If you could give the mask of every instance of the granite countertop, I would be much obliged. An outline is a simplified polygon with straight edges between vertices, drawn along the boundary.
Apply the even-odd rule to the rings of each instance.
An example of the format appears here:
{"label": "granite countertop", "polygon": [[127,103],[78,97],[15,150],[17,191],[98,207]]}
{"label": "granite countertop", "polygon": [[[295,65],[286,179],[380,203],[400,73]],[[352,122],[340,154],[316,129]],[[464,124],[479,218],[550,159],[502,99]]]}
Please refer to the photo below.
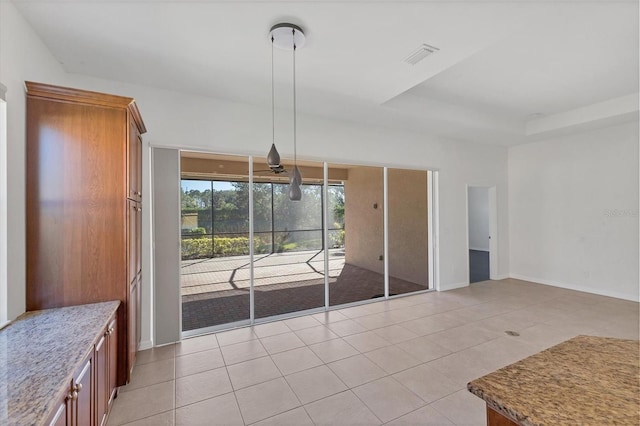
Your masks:
{"label": "granite countertop", "polygon": [[638,425],[640,421],[640,342],[633,340],[586,336],[578,336],[560,344],[468,383],[468,390],[485,400],[488,406],[504,416],[522,425],[603,425],[607,424],[626,425]]}
{"label": "granite countertop", "polygon": [[48,419],[62,395],[67,391],[74,373],[91,350],[94,341],[106,327],[109,320],[116,311],[121,302],[115,301],[30,312],[25,313],[8,326],[0,331],[0,425],[41,425]]}

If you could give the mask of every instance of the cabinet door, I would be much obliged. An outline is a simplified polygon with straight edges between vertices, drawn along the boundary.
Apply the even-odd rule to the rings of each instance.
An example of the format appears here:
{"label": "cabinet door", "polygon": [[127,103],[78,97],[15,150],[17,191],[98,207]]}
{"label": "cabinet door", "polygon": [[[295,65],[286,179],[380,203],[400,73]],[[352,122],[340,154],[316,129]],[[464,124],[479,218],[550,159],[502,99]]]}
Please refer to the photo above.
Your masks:
{"label": "cabinet door", "polygon": [[139,278],[141,271],[141,255],[142,249],[141,245],[142,237],[142,203],[136,203],[136,227],[135,231],[136,231],[135,237],[136,241],[136,273]]}
{"label": "cabinet door", "polygon": [[136,278],[132,284],[128,304],[129,302],[128,311],[128,352],[128,360],[129,372],[133,368],[137,351],[139,338],[137,334],[138,326],[138,302],[139,304],[138,295],[138,283]]}
{"label": "cabinet door", "polygon": [[108,330],[106,330],[104,335],[99,340],[95,347],[95,373],[96,406],[96,423],[98,426],[102,426],[106,419],[109,395],[108,370]]}
{"label": "cabinet door", "polygon": [[75,422],[71,424],[86,426],[94,426],[94,420],[93,411],[95,410],[94,401],[94,396],[92,390],[93,372],[92,374],[93,360],[93,351],[81,368],[79,372],[75,377],[73,383],[73,388],[75,403]]}
{"label": "cabinet door", "polygon": [[137,201],[141,201],[142,194],[141,191],[141,185],[142,173],[141,169],[142,141],[135,121],[131,120],[130,125],[128,144],[128,185],[129,189],[128,198]]}
{"label": "cabinet door", "polygon": [[68,397],[66,394],[62,401],[60,401],[57,409],[56,410],[49,423],[48,422],[49,426],[65,426],[70,425],[70,411],[68,407]]}
{"label": "cabinet door", "polygon": [[108,386],[109,398],[108,405],[111,406],[117,394],[118,374],[118,330],[117,317],[115,317],[109,324],[107,333],[108,333],[107,345],[108,351]]}
{"label": "cabinet door", "polygon": [[132,285],[138,274],[139,243],[137,239],[138,231],[137,227],[138,221],[138,203],[131,200],[127,200],[128,208],[127,220],[128,224],[128,232],[127,236],[128,244],[127,252],[128,262],[128,284]]}
{"label": "cabinet door", "polygon": [[137,200],[141,202],[142,200],[142,143],[142,139],[140,133],[136,131],[136,139],[137,161],[135,167],[137,175],[137,180],[136,178],[137,186],[137,196],[138,194]]}

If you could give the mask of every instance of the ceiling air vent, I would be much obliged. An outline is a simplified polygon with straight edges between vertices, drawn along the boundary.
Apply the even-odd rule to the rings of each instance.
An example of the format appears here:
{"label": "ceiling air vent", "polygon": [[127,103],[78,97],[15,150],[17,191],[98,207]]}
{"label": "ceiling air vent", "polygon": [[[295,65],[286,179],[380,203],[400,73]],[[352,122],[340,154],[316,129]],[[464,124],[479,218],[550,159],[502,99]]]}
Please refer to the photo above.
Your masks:
{"label": "ceiling air vent", "polygon": [[403,61],[411,65],[415,65],[422,60],[431,54],[440,50],[436,47],[425,44],[423,44],[411,54]]}

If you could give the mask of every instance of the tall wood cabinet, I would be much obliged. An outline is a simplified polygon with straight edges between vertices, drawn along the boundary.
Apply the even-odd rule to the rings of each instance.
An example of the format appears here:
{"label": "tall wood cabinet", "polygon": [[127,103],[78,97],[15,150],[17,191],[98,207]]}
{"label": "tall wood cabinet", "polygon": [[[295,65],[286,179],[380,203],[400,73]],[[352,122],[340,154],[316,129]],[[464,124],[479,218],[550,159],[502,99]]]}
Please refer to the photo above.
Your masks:
{"label": "tall wood cabinet", "polygon": [[117,382],[119,386],[128,382],[140,339],[141,253],[141,217],[143,196],[141,186],[142,135],[146,129],[134,100],[130,98],[30,82],[26,82],[27,100],[27,173],[26,177],[27,311],[113,300],[122,302],[117,314],[118,361]]}

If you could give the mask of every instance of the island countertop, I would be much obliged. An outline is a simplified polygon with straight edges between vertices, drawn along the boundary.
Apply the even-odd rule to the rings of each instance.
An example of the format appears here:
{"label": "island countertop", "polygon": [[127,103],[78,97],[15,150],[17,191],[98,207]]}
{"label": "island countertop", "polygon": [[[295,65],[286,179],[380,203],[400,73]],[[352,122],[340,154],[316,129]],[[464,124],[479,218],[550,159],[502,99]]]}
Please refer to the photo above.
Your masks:
{"label": "island countertop", "polygon": [[486,401],[487,407],[520,425],[603,425],[607,424],[626,425],[638,425],[640,421],[640,346],[639,341],[589,336],[578,336],[567,341],[468,383],[468,390]]}
{"label": "island countertop", "polygon": [[44,423],[53,410],[59,396],[68,391],[74,372],[93,348],[93,344],[119,306],[119,301],[99,303],[28,312],[0,331],[0,425],[39,425]]}

